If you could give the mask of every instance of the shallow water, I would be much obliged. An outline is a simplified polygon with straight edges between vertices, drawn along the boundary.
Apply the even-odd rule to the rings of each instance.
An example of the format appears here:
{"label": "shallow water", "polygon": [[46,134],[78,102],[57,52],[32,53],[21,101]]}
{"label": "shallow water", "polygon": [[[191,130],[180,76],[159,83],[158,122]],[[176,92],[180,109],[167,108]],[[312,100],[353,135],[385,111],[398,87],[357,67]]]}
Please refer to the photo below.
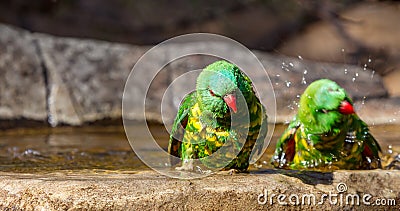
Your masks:
{"label": "shallow water", "polygon": [[[68,127],[51,129],[16,130],[3,131],[0,135],[0,171],[31,173],[37,172],[68,171],[115,172],[133,173],[143,170],[148,169],[133,152],[126,137],[122,127],[95,127],[90,127],[72,128]],[[387,166],[400,151],[400,125],[382,125],[370,127],[372,133],[381,145],[383,152],[383,166]],[[257,169],[254,165],[251,170],[256,171],[261,169],[272,168],[269,161],[274,149],[276,141],[283,131],[285,127],[281,125],[277,125],[271,142],[264,155],[257,164]],[[150,130],[160,146],[166,150],[168,143],[168,135],[163,126],[151,125]],[[133,128],[139,137],[143,132],[143,128]]]}

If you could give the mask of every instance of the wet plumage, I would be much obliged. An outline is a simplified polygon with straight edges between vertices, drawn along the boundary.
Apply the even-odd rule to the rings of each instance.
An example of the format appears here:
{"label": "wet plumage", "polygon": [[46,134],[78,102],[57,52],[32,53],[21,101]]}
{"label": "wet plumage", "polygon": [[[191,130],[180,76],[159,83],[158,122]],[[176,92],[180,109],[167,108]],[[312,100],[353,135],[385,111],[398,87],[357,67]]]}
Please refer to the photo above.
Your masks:
{"label": "wet plumage", "polygon": [[[225,61],[217,61],[204,69],[198,77],[195,91],[185,96],[180,106],[172,128],[168,150],[170,154],[181,158],[183,166],[177,169],[184,170],[193,170],[192,159],[199,159],[206,167],[215,168],[235,169],[243,171],[247,170],[249,163],[249,158],[257,139],[264,140],[267,130],[267,117],[263,106],[255,94],[250,80],[237,66]],[[216,156],[214,161],[210,161],[209,156],[211,155]],[[256,149],[262,149],[262,146],[257,146]],[[213,154],[218,150],[219,154]]]}
{"label": "wet plumage", "polygon": [[291,122],[277,143],[275,152],[271,163],[278,168],[301,169],[317,169],[321,170],[340,169],[373,169],[382,167],[379,159],[380,146],[370,133],[367,125],[357,115],[353,109],[353,104],[346,91],[334,82],[327,79],[321,79],[310,84],[302,95],[300,99],[299,109],[297,114]]}

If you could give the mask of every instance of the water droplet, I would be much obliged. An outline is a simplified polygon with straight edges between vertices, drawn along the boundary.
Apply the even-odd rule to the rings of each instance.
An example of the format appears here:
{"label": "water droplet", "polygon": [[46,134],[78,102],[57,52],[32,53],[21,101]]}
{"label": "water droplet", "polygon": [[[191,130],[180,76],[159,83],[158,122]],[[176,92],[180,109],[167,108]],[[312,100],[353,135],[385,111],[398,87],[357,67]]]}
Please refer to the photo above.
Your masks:
{"label": "water droplet", "polygon": [[392,147],[392,145],[388,145],[388,150],[386,151],[390,154],[394,153],[393,152]]}
{"label": "water droplet", "polygon": [[352,82],[355,82],[356,78],[353,77],[352,80]]}
{"label": "water droplet", "polygon": [[359,75],[358,71],[357,73],[356,71],[355,76],[358,77]]}
{"label": "water droplet", "polygon": [[302,78],[301,84],[307,84],[307,83],[304,76]]}
{"label": "water droplet", "polygon": [[344,74],[347,74],[348,72],[347,68],[344,69]]}
{"label": "water droplet", "polygon": [[294,67],[294,64],[290,62],[289,65],[292,67]]}
{"label": "water droplet", "polygon": [[276,77],[280,77],[280,74],[277,74]]}
{"label": "water droplet", "polygon": [[372,62],[371,58],[369,58],[368,61],[370,64]]}
{"label": "water droplet", "polygon": [[302,56],[298,55],[298,58],[302,60],[303,60]]}
{"label": "water droplet", "polygon": [[306,75],[308,71],[306,70],[304,70],[303,74]]}
{"label": "water droplet", "polygon": [[376,71],[372,70],[371,75],[371,80],[374,76],[375,72]]}
{"label": "water droplet", "polygon": [[291,71],[288,69],[288,65],[284,62],[282,62],[281,70],[282,69],[283,69],[287,71]]}
{"label": "water droplet", "polygon": [[290,81],[285,80],[286,86],[289,87],[290,87],[291,83]]}
{"label": "water droplet", "polygon": [[342,48],[341,51],[344,52],[345,52],[345,49]]}
{"label": "water droplet", "polygon": [[363,106],[365,103],[366,96],[363,96],[363,99],[361,103]]}
{"label": "water droplet", "polygon": [[297,98],[300,98],[300,95],[296,95]]}

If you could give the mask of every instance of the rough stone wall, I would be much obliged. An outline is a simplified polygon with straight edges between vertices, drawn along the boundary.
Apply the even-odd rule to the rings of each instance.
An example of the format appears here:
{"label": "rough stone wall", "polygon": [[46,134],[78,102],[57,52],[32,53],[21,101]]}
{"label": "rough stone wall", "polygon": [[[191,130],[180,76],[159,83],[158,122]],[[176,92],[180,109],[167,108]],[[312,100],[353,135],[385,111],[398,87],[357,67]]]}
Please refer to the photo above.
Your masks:
{"label": "rough stone wall", "polygon": [[[0,25],[0,117],[3,127],[8,127],[7,122],[17,122],[22,119],[26,121],[39,122],[53,126],[65,124],[70,125],[78,125],[107,120],[115,120],[120,121],[122,96],[125,82],[129,73],[136,62],[149,48],[148,46],[136,46],[132,45],[93,40],[58,37],[48,35],[32,33],[13,27],[5,25]],[[396,118],[396,107],[398,100],[387,100],[389,110],[367,112],[370,107],[375,105],[373,99],[386,99],[387,92],[380,76],[372,71],[355,66],[339,64],[315,62],[304,60],[300,57],[294,58],[254,51],[268,73],[275,91],[277,110],[277,122],[284,122],[289,121],[296,110],[298,97],[311,81],[321,78],[331,78],[347,89],[351,96],[360,102],[361,113],[371,122],[377,123],[386,123],[391,117]],[[161,122],[160,109],[160,103],[166,89],[172,80],[181,74],[191,70],[203,67],[216,59],[199,56],[190,56],[183,60],[178,60],[166,66],[155,79],[149,91],[147,109],[152,120]],[[180,87],[171,99],[163,112],[174,116],[179,102],[177,98],[179,90],[184,90],[189,87]],[[163,62],[171,60],[167,54],[154,58],[154,62]],[[182,46],[176,45],[169,45],[167,51],[179,51]],[[138,84],[133,87],[139,91],[145,91],[146,84]],[[263,82],[253,81],[257,87],[263,87]],[[132,120],[144,120],[138,116],[132,116]],[[386,118],[382,118],[379,112],[385,112]],[[196,42],[186,47],[195,47]],[[195,86],[187,83],[181,86]]]}

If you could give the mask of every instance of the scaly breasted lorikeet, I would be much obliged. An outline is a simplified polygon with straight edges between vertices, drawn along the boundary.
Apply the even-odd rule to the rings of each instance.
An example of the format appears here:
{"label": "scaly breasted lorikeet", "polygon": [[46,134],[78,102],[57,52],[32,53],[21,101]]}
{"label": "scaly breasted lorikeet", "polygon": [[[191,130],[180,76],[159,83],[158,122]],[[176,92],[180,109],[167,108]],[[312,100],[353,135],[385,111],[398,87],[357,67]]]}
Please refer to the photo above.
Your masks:
{"label": "scaly breasted lorikeet", "polygon": [[368,126],[357,115],[354,111],[352,102],[345,90],[333,81],[326,79],[321,79],[310,84],[306,89],[300,98],[298,113],[291,122],[286,130],[277,143],[275,152],[271,163],[278,168],[327,170],[334,169],[370,169],[381,168],[379,153],[381,150],[379,144],[369,132]]}
{"label": "scaly breasted lorikeet", "polygon": [[[215,168],[234,169],[241,171],[246,171],[249,165],[249,159],[257,139],[262,141],[256,143],[263,143],[267,132],[267,117],[264,106],[260,102],[253,89],[251,80],[237,66],[225,61],[217,61],[206,67],[200,74],[197,79],[197,83],[195,91],[185,96],[181,103],[171,131],[168,152],[175,157],[180,157],[182,161],[182,167],[178,167],[179,170],[193,170],[193,159],[199,159],[207,167]],[[212,161],[207,158],[218,150],[219,151],[219,157]],[[257,145],[254,150],[260,150],[263,146]],[[241,119],[247,118],[247,123],[244,123]],[[172,161],[172,165],[177,164]],[[243,140],[241,143],[239,139]]]}

